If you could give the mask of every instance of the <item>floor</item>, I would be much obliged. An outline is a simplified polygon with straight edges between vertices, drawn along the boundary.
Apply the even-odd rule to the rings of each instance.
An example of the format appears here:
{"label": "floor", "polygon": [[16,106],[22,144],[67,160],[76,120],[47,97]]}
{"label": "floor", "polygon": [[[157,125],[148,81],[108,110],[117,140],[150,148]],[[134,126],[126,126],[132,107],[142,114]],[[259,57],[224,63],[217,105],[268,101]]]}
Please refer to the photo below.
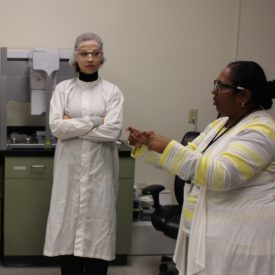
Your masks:
{"label": "floor", "polygon": [[[129,256],[128,260],[128,264],[125,266],[110,266],[109,269],[108,275],[159,275],[159,267],[161,256]],[[28,267],[4,267],[0,265],[0,274],[3,275],[61,275],[61,274],[58,268],[48,268],[42,267],[44,268],[32,267],[34,268]]]}

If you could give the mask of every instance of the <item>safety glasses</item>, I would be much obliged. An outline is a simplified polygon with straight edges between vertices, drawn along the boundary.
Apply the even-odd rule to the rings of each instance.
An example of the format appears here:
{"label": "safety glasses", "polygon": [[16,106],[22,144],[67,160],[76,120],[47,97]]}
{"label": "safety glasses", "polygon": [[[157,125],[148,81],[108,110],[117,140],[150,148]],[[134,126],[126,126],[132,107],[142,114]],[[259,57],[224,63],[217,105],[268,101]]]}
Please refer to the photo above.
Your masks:
{"label": "safety glasses", "polygon": [[76,53],[81,57],[84,58],[92,57],[90,58],[98,59],[102,57],[102,51],[100,50],[95,50],[91,51],[80,51]]}
{"label": "safety glasses", "polygon": [[238,86],[230,85],[222,82],[218,80],[214,80],[214,89],[215,91],[220,92],[227,89],[232,89],[236,91],[241,91],[245,90],[245,88]]}

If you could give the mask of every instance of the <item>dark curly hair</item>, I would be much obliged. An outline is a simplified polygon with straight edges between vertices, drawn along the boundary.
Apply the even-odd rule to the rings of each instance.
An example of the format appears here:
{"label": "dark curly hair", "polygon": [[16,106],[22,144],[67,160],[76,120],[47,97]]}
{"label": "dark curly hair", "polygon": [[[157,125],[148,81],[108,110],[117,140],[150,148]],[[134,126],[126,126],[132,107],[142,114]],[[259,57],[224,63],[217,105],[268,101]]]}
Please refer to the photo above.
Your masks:
{"label": "dark curly hair", "polygon": [[260,107],[264,109],[271,109],[273,102],[272,100],[275,96],[275,80],[271,81],[267,81],[266,76],[261,66],[257,63],[253,61],[236,61],[228,64],[227,66],[231,71],[231,80],[233,85],[243,87],[251,91],[252,99],[256,107]]}

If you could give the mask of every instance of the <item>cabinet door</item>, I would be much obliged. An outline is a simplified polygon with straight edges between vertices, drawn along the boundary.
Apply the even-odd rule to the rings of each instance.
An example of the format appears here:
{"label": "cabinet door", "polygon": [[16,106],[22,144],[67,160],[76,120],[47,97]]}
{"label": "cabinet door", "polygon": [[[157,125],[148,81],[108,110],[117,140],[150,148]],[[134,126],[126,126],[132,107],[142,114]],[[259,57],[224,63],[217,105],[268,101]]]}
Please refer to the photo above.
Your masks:
{"label": "cabinet door", "polygon": [[4,219],[4,256],[42,255],[44,242],[46,225],[49,207],[52,183],[51,179],[6,179],[5,184]]}
{"label": "cabinet door", "polygon": [[116,253],[122,255],[126,255],[130,253],[131,249],[132,220],[133,211],[134,183],[134,170],[135,162],[133,158],[127,157],[120,157],[119,185],[119,189],[117,201],[117,240]]}
{"label": "cabinet door", "polygon": [[[4,211],[4,256],[42,256],[43,250],[47,219],[49,208],[52,184],[52,159],[37,158],[19,158],[6,158],[5,176]],[[129,254],[131,247],[132,216],[133,194],[134,160],[128,157],[122,157],[120,160],[120,170],[119,187],[117,205],[117,245],[116,254]]]}
{"label": "cabinet door", "polygon": [[133,193],[133,179],[119,179],[119,188],[117,204],[117,237],[116,254],[129,254],[131,250],[131,241],[132,225]]}
{"label": "cabinet door", "polygon": [[12,178],[19,178],[17,179],[25,178],[32,179],[36,178],[37,179],[41,179],[52,178],[53,168],[53,158],[51,157],[6,157],[5,160],[5,178],[11,179]]}

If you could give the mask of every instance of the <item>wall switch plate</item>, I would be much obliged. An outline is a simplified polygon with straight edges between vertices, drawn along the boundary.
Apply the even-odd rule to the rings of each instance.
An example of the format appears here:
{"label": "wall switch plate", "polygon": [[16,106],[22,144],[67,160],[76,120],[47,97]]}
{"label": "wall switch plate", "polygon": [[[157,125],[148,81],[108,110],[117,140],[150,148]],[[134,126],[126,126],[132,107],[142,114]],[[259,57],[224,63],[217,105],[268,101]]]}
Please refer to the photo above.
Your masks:
{"label": "wall switch plate", "polygon": [[198,110],[196,109],[190,109],[188,115],[188,123],[195,124],[197,123],[198,115]]}

